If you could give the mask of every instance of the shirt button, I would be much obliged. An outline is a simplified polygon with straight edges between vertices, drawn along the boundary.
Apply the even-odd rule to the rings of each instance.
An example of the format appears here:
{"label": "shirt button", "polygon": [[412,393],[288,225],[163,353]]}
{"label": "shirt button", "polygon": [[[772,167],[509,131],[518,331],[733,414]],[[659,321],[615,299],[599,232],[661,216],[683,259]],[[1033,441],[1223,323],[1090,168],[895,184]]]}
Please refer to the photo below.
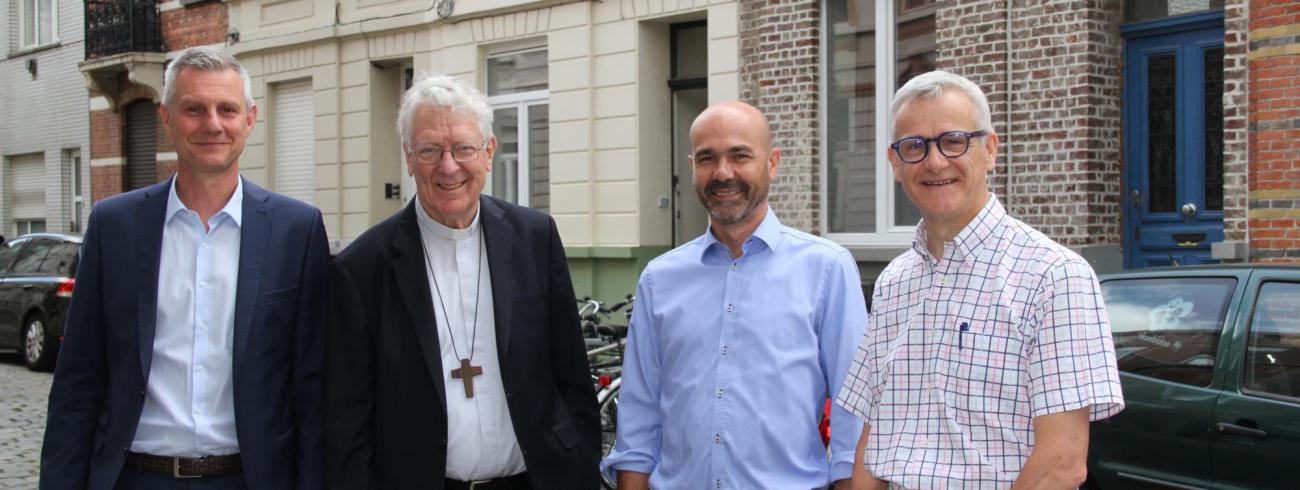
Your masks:
{"label": "shirt button", "polygon": [[728,312],[732,312],[733,310],[733,305],[731,304],[727,304],[726,307],[726,311]]}
{"label": "shirt button", "polygon": [[719,399],[720,398],[723,396],[723,390],[719,388],[716,393],[716,395]]}
{"label": "shirt button", "polygon": [[207,282],[205,281],[200,281],[199,284],[199,288],[204,289],[202,288],[207,288]]}
{"label": "shirt button", "polygon": [[721,484],[720,480],[715,480],[715,488],[720,488],[720,484]]}
{"label": "shirt button", "polygon": [[738,264],[736,263],[732,263],[730,271],[736,271],[738,267]]}
{"label": "shirt button", "polygon": [[714,441],[715,444],[719,444],[720,442],[720,436],[719,434],[715,434]]}
{"label": "shirt button", "polygon": [[728,350],[727,345],[726,347],[725,345],[721,347],[721,354],[725,356],[727,354]]}

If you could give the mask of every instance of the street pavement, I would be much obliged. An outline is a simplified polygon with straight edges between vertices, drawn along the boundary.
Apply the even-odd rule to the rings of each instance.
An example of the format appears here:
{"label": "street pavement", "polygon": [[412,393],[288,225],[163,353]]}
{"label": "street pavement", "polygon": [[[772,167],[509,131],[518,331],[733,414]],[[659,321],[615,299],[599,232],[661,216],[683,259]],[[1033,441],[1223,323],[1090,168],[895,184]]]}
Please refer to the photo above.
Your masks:
{"label": "street pavement", "polygon": [[0,490],[20,490],[36,489],[38,481],[40,450],[46,422],[47,400],[52,378],[51,373],[29,371],[23,364],[18,354],[0,350]]}

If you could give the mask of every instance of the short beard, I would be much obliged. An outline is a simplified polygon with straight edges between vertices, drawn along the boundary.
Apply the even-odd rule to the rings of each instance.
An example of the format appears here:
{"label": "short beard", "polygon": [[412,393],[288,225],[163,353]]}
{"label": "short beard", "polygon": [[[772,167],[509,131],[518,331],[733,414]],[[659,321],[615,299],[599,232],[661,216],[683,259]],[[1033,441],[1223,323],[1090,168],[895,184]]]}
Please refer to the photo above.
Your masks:
{"label": "short beard", "polygon": [[[697,191],[698,196],[706,208],[712,221],[719,225],[734,225],[742,222],[750,216],[766,196],[766,192],[762,192],[763,195],[752,195],[750,186],[742,181],[734,180],[711,182],[702,192]],[[716,203],[708,198],[716,191],[731,188],[738,189],[740,193],[745,199],[733,202],[721,203]]]}

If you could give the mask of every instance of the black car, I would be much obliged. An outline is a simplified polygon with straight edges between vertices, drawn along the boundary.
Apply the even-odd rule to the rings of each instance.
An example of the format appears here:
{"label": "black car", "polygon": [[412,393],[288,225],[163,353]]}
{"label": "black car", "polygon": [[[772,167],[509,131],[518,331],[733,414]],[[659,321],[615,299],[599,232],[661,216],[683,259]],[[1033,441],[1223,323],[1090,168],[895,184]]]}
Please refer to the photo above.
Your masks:
{"label": "black car", "polygon": [[65,320],[74,285],[81,241],[81,237],[51,233],[39,233],[22,236],[0,244],[0,349],[13,348],[20,352],[25,363],[30,369],[47,371],[53,368],[63,336]]}

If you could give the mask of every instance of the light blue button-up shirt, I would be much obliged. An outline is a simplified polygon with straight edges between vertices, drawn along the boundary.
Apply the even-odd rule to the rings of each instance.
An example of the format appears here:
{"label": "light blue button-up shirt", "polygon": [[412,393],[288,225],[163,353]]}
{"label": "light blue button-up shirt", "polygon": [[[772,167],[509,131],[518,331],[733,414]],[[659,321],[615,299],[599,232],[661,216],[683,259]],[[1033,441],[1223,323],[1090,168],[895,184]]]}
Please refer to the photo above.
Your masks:
{"label": "light blue button-up shirt", "polygon": [[847,250],[830,241],[782,226],[771,210],[743,246],[743,255],[736,259],[710,232],[651,261],[640,278],[628,340],[619,402],[617,446],[601,466],[609,478],[621,470],[648,473],[653,489],[738,488],[808,489],[825,487],[835,480],[849,478],[862,423],[837,405],[832,408],[830,458],[817,429],[827,397],[836,397],[868,319],[856,264]]}
{"label": "light blue button-up shirt", "polygon": [[241,178],[230,200],[218,213],[209,218],[207,231],[196,212],[187,208],[177,195],[173,178],[164,218],[153,351],[145,401],[131,451],[157,455],[192,457],[238,453],[233,402],[232,365],[234,314],[239,262],[243,195]]}

